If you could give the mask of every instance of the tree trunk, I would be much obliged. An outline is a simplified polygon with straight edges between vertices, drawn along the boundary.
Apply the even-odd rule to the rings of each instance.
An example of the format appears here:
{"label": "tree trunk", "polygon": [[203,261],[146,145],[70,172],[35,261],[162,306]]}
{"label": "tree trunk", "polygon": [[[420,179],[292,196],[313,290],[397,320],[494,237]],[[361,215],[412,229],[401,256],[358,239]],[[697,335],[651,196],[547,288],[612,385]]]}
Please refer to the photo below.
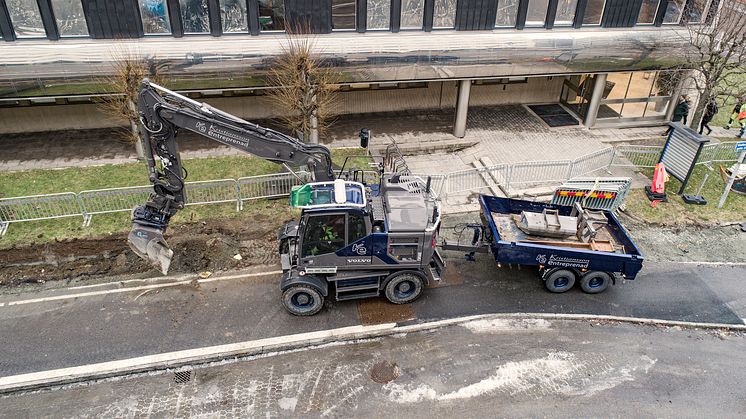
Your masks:
{"label": "tree trunk", "polygon": [[314,113],[310,117],[310,135],[309,142],[313,144],[318,144],[319,142],[318,125],[318,120]]}
{"label": "tree trunk", "polygon": [[[137,158],[139,160],[144,160],[144,149],[136,120],[130,118],[130,125],[132,136],[134,142]],[[137,112],[134,102],[128,98],[128,106],[135,116]]]}
{"label": "tree trunk", "polygon": [[696,107],[694,111],[691,115],[692,116],[689,125],[694,131],[699,131],[699,127],[706,108],[709,102],[711,93],[711,89],[705,88],[700,94],[698,102]]}

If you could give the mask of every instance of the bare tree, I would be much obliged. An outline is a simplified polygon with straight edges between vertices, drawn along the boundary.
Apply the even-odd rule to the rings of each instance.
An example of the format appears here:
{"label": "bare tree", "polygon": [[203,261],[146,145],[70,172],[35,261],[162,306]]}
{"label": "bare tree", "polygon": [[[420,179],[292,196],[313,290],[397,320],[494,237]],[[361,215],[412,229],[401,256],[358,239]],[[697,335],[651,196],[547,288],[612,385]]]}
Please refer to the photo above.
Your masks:
{"label": "bare tree", "polygon": [[139,84],[146,77],[157,83],[162,83],[161,67],[154,61],[144,58],[135,51],[123,48],[112,51],[113,72],[103,78],[103,83],[109,86],[111,92],[116,94],[104,98],[100,103],[101,111],[114,119],[127,121],[127,128],[119,130],[118,134],[125,141],[135,145],[139,159],[143,157],[141,138],[138,127],[138,116],[136,106]]}
{"label": "bare tree", "polygon": [[724,103],[730,98],[743,96],[746,90],[743,77],[746,60],[746,4],[737,0],[724,0],[719,11],[718,2],[714,2],[707,16],[702,16],[702,24],[688,24],[685,37],[687,45],[684,51],[685,67],[694,71],[689,78],[699,94],[699,100],[690,121],[691,127],[697,129],[710,98],[719,98]]}
{"label": "bare tree", "polygon": [[335,104],[337,74],[328,67],[316,51],[315,41],[302,26],[298,25],[292,30],[286,21],[287,37],[282,52],[272,63],[273,67],[268,78],[273,88],[268,90],[268,95],[282,112],[281,119],[287,127],[307,141],[313,143],[318,143],[319,135],[324,133],[333,121],[331,117]]}

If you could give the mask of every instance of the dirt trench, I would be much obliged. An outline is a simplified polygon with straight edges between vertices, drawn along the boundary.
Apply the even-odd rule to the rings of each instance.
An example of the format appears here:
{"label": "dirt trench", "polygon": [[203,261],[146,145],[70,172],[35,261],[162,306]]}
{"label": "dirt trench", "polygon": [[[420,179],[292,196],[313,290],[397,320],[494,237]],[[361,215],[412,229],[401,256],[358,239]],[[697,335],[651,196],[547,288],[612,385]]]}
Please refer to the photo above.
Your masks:
{"label": "dirt trench", "polygon": [[[10,287],[25,284],[44,283],[50,281],[78,281],[104,277],[159,276],[160,272],[134,254],[127,245],[125,233],[100,238],[88,239],[78,239],[13,248],[0,251],[0,286]],[[225,219],[172,226],[165,237],[174,254],[169,274],[194,273],[205,271],[215,272],[278,263],[276,233],[284,221],[265,217],[257,217],[253,219]],[[234,256],[241,255],[240,259]]]}

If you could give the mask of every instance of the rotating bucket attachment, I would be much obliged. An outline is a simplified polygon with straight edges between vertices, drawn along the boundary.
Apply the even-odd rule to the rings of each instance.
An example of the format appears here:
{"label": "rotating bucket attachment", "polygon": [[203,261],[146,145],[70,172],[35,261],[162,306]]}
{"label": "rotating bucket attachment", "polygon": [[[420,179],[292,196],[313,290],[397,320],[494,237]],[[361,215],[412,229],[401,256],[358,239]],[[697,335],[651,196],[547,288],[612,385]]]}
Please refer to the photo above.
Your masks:
{"label": "rotating bucket attachment", "polygon": [[128,237],[128,244],[135,253],[144,260],[148,261],[165,275],[167,274],[170,266],[173,255],[173,251],[168,246],[163,237],[163,230],[159,228],[148,226],[133,222],[131,230]]}

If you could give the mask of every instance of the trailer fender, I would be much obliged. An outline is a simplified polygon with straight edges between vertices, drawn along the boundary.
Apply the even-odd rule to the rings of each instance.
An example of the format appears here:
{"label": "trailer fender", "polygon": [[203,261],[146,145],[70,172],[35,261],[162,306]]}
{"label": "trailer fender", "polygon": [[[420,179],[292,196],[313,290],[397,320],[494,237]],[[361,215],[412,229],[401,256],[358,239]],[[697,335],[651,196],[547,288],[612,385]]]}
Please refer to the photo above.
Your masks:
{"label": "trailer fender", "polygon": [[281,292],[285,291],[292,286],[298,284],[302,284],[307,285],[317,290],[324,297],[328,296],[328,281],[323,277],[307,274],[303,276],[298,275],[297,271],[291,270],[283,273],[281,284]]}
{"label": "trailer fender", "polygon": [[570,271],[574,273],[577,279],[581,277],[582,273],[577,269],[566,267],[554,267],[556,268],[545,269],[541,275],[541,279],[542,281],[546,281],[549,276],[553,273],[559,270],[566,270]]}

